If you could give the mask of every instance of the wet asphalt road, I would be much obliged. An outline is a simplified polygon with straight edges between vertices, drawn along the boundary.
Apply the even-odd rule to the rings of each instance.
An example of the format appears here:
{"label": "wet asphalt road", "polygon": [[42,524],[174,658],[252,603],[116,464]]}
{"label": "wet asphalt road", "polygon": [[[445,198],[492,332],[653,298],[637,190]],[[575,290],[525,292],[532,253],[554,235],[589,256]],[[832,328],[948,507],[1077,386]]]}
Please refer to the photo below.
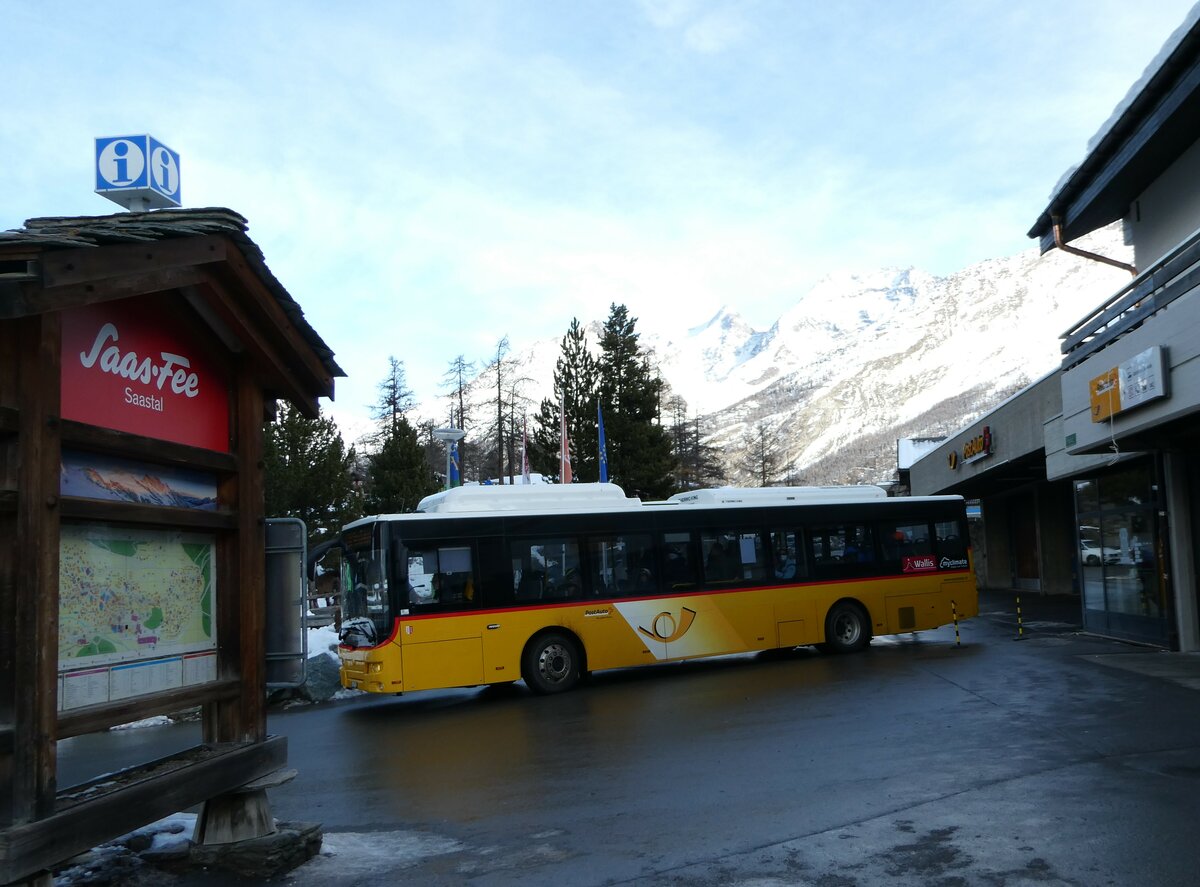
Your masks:
{"label": "wet asphalt road", "polygon": [[270,793],[278,820],[323,823],[326,853],[283,879],[295,885],[472,884],[818,885],[1192,885],[1200,883],[1200,704],[1200,690],[1121,666],[1170,655],[1077,634],[1077,612],[1026,598],[1024,640],[1017,641],[1011,597],[984,596],[982,617],[963,623],[958,647],[952,629],[875,641],[866,653],[839,658],[805,650],[782,656],[747,656],[596,675],[584,689],[558,697],[532,698],[522,686],[352,700],[273,713],[269,729],[289,737],[289,765],[301,771],[297,780]]}

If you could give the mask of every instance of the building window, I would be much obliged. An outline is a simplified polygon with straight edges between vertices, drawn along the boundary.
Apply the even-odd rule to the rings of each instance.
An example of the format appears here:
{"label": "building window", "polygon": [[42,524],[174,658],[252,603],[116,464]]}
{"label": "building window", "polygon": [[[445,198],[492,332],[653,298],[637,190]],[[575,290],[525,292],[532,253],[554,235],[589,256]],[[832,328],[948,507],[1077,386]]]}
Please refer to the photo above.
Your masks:
{"label": "building window", "polygon": [[1163,556],[1157,525],[1156,489],[1153,462],[1149,460],[1113,473],[1075,482],[1078,558],[1085,627],[1118,637],[1160,643],[1167,642],[1167,589],[1160,566]]}

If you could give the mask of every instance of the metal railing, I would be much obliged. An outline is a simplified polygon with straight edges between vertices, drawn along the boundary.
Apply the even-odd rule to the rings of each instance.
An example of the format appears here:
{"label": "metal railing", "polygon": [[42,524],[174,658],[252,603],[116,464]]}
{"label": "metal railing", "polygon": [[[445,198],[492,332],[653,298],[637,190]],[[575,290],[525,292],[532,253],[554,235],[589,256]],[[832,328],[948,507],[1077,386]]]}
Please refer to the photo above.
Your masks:
{"label": "metal railing", "polygon": [[1200,285],[1200,230],[1197,230],[1062,335],[1063,371],[1070,369],[1139,325],[1147,318]]}

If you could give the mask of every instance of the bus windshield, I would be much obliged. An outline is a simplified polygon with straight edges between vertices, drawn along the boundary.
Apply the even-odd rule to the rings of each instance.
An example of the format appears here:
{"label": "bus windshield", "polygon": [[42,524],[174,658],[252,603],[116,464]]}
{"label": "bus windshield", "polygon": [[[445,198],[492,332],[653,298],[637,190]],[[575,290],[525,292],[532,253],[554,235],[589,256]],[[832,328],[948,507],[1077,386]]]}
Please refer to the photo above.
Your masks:
{"label": "bus windshield", "polygon": [[348,531],[344,536],[345,549],[342,562],[343,618],[340,640],[343,645],[350,647],[369,647],[381,643],[390,633],[392,617],[389,601],[385,555],[386,549],[381,539],[382,527],[378,522]]}

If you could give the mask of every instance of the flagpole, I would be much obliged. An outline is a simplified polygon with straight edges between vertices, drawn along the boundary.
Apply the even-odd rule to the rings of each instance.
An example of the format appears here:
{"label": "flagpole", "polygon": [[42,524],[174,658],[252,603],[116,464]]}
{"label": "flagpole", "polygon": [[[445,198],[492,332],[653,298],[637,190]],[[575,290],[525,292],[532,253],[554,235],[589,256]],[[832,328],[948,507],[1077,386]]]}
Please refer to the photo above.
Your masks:
{"label": "flagpole", "polygon": [[565,393],[561,401],[561,429],[560,452],[560,483],[568,484],[572,483],[572,476],[569,451],[569,443],[565,407]]}
{"label": "flagpole", "polygon": [[531,482],[527,448],[527,416],[523,416],[522,462],[522,483],[528,486]]}
{"label": "flagpole", "polygon": [[606,446],[606,442],[601,404],[598,399],[597,404],[598,428],[599,468],[599,479],[601,483],[608,483],[608,470]]}

